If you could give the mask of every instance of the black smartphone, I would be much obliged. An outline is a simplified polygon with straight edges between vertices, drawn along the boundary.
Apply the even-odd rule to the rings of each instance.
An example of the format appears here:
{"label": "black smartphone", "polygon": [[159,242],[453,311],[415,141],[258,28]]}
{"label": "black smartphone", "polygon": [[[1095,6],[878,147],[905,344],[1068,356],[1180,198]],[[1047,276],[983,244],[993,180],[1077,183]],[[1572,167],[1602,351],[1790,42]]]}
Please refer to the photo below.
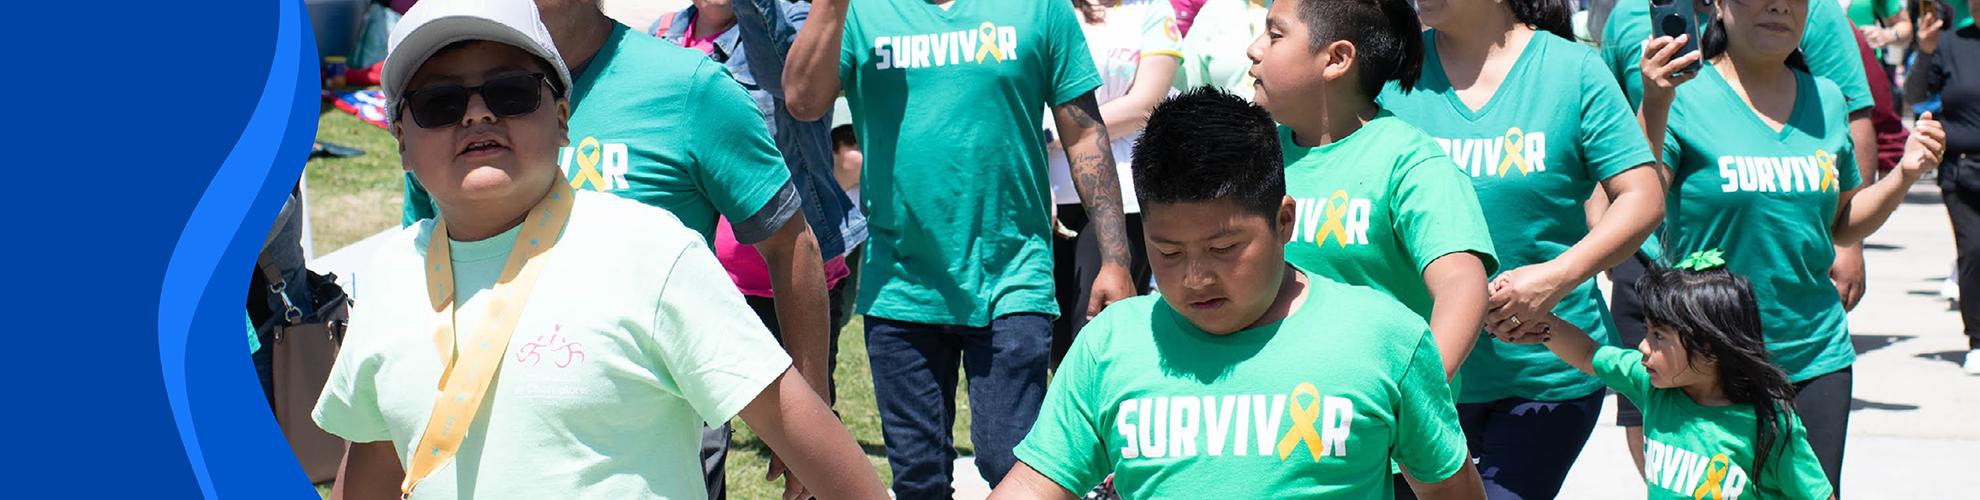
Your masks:
{"label": "black smartphone", "polygon": [[[1692,0],[1651,0],[1651,22],[1655,36],[1664,37],[1676,37],[1682,35],[1689,35],[1684,46],[1677,55],[1681,56],[1698,50],[1697,13]],[[1702,63],[1695,61],[1683,69],[1682,72],[1693,72],[1698,70]]]}

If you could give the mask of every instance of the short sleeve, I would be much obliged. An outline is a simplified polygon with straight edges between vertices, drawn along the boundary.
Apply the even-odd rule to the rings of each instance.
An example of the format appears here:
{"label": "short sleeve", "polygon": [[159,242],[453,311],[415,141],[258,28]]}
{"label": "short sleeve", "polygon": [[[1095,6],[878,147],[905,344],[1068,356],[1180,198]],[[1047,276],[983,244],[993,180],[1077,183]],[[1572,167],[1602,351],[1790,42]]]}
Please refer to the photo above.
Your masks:
{"label": "short sleeve", "polygon": [[1459,426],[1450,386],[1444,376],[1441,359],[1429,331],[1425,327],[1400,378],[1398,399],[1395,410],[1395,424],[1394,461],[1419,481],[1433,483],[1448,479],[1461,469],[1469,458],[1464,433]]}
{"label": "short sleeve", "polygon": [[1440,257],[1454,253],[1467,252],[1476,254],[1483,263],[1487,276],[1497,273],[1496,253],[1476,194],[1469,179],[1440,151],[1434,154],[1402,155],[1415,163],[1401,169],[1393,186],[1389,200],[1391,212],[1395,216],[1396,233],[1400,235],[1419,273]]}
{"label": "short sleeve", "polygon": [[1846,138],[1842,143],[1839,150],[1831,161],[1837,174],[1840,185],[1839,191],[1848,191],[1858,189],[1864,185],[1861,172],[1857,165],[1854,155],[1854,146],[1852,141]]}
{"label": "short sleeve", "polygon": [[839,65],[839,80],[844,91],[849,94],[853,86],[860,55],[864,43],[855,28],[857,21],[858,6],[859,2],[848,2],[841,37],[841,47]]}
{"label": "short sleeve", "polygon": [[1787,414],[1780,417],[1786,420],[1786,426],[1790,432],[1782,433],[1783,437],[1792,436],[1784,445],[1776,449],[1774,454],[1769,456],[1766,475],[1769,483],[1781,491],[1780,498],[1794,498],[1823,499],[1830,498],[1834,492],[1831,484],[1806,438],[1807,434],[1798,417],[1792,414]]}
{"label": "short sleeve", "polygon": [[1605,64],[1623,91],[1628,104],[1633,108],[1640,105],[1640,70],[1639,65],[1642,53],[1642,45],[1647,37],[1641,32],[1634,29],[1630,23],[1647,24],[1647,17],[1634,6],[1639,2],[1625,1],[1617,4],[1605,21],[1601,37],[1600,50]]}
{"label": "short sleeve", "polygon": [[1674,177],[1682,159],[1683,149],[1682,142],[1678,137],[1673,126],[1676,120],[1669,120],[1667,124],[1662,146],[1663,151],[1662,161],[1672,172]]}
{"label": "short sleeve", "polygon": [[710,427],[719,426],[736,415],[791,365],[791,360],[748,306],[708,247],[698,240],[683,246],[661,288],[656,314],[645,333],[658,347],[658,360],[678,391]]}
{"label": "short sleeve", "polygon": [[364,309],[353,309],[345,343],[339,352],[311,417],[318,427],[329,433],[354,443],[391,441],[390,429],[378,402],[376,376],[382,362],[370,345],[375,337],[389,332],[377,328]]}
{"label": "short sleeve", "polygon": [[1612,346],[1600,346],[1592,358],[1592,370],[1599,380],[1640,407],[1648,406],[1647,396],[1653,389],[1648,372],[1642,364],[1642,354],[1635,350]]}
{"label": "short sleeve", "polygon": [[1065,2],[1043,1],[1046,51],[1045,56],[1050,58],[1045,67],[1049,69],[1050,105],[1055,106],[1064,104],[1092,91],[1101,84],[1097,69],[1088,48],[1085,36],[1074,15],[1071,5]]}
{"label": "short sleeve", "polygon": [[408,172],[404,174],[404,191],[401,227],[409,227],[420,220],[425,219],[431,219],[437,217],[437,212],[434,208],[429,194],[412,173]]}
{"label": "short sleeve", "polygon": [[[688,128],[695,137],[688,142],[695,165],[691,173],[697,187],[719,214],[733,221],[751,221],[763,209],[781,210],[787,207],[770,206],[790,182],[790,172],[770,136],[762,114],[752,98],[719,65],[704,59],[698,63],[691,84],[695,86],[690,96],[694,126]],[[747,244],[769,235],[743,227],[739,224],[737,228],[738,239]],[[782,226],[783,220],[766,220],[772,229]]]}
{"label": "short sleeve", "polygon": [[1145,4],[1148,13],[1144,18],[1139,49],[1142,58],[1157,56],[1171,56],[1180,60],[1185,57],[1182,52],[1182,38],[1174,10],[1168,2],[1156,1]]}
{"label": "short sleeve", "polygon": [[1616,84],[1607,80],[1608,74],[1593,52],[1584,57],[1581,88],[1582,108],[1578,143],[1591,179],[1606,180],[1628,170],[1653,162],[1645,136],[1627,99]]}
{"label": "short sleeve", "polygon": [[1814,70],[1818,76],[1828,79],[1840,86],[1848,106],[1847,110],[1852,112],[1873,107],[1874,102],[1855,36],[1855,32],[1840,6],[1833,2],[1827,2],[1826,8],[1811,6],[1809,10],[1810,16],[1801,48],[1809,68]]}
{"label": "short sleeve", "polygon": [[1075,340],[1071,350],[1053,376],[1037,419],[1024,439],[1014,450],[1014,455],[1037,472],[1072,492],[1085,492],[1101,482],[1114,468],[1101,436],[1110,423],[1100,421],[1104,410],[1092,402],[1101,399],[1097,389],[1100,385],[1092,339],[1108,337],[1109,315],[1123,308],[1109,308],[1087,326]]}

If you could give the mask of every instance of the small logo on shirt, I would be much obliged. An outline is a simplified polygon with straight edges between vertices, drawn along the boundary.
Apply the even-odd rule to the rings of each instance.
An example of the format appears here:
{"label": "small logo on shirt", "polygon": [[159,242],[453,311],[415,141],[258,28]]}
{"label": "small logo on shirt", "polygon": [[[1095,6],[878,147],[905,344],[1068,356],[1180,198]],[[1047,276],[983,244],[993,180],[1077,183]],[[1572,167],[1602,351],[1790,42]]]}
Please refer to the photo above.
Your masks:
{"label": "small logo on shirt", "polygon": [[1435,138],[1437,142],[1460,168],[1475,178],[1492,176],[1503,177],[1510,172],[1517,172],[1522,176],[1546,171],[1546,134],[1540,131],[1526,132],[1517,127],[1511,127],[1500,137],[1460,139]]}
{"label": "small logo on shirt", "polygon": [[516,359],[518,364],[535,367],[547,359],[554,367],[561,369],[580,364],[584,361],[585,355],[580,344],[561,335],[561,325],[556,325],[551,334],[540,336],[530,342],[524,344],[517,350]]}
{"label": "small logo on shirt", "polygon": [[626,176],[629,172],[629,147],[623,143],[605,143],[592,136],[586,136],[573,146],[567,146],[560,149],[559,164],[574,188],[605,192],[629,188]]}
{"label": "small logo on shirt", "polygon": [[1840,185],[1835,157],[1827,151],[1819,150],[1812,154],[1804,156],[1774,157],[1724,156],[1718,158],[1718,171],[1723,181],[1722,192],[1828,192],[1838,190]]}
{"label": "small logo on shirt", "polygon": [[1353,402],[1345,397],[1323,396],[1315,385],[1302,381],[1290,393],[1212,396],[1161,396],[1121,400],[1115,413],[1115,427],[1124,444],[1120,450],[1122,459],[1244,456],[1278,457],[1282,461],[1319,461],[1324,457],[1348,457],[1348,442],[1355,414]]}
{"label": "small logo on shirt", "polygon": [[1001,63],[1016,57],[1019,40],[1017,28],[1009,26],[1000,26],[985,20],[978,28],[941,33],[875,37],[872,42],[875,70],[941,67],[966,63]]}
{"label": "small logo on shirt", "polygon": [[1645,441],[1645,477],[1651,487],[1658,488],[1698,500],[1734,500],[1740,496],[1749,482],[1749,476],[1724,453],[1708,456],[1659,442],[1653,439]]}
{"label": "small logo on shirt", "polygon": [[1327,198],[1296,198],[1295,242],[1312,243],[1325,248],[1330,240],[1338,247],[1367,244],[1372,203],[1369,199],[1352,197],[1346,190],[1337,190]]}

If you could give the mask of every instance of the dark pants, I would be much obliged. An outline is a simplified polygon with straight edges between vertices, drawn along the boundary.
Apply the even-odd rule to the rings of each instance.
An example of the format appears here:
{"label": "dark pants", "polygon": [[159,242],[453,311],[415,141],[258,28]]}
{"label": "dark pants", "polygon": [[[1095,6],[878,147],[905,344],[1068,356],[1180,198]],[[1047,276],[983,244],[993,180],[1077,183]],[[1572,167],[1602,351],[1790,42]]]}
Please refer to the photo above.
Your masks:
{"label": "dark pants", "polygon": [[[1639,251],[1630,258],[1611,269],[1613,292],[1610,305],[1620,347],[1634,349],[1647,337],[1647,325],[1635,284],[1652,262],[1648,256]],[[1631,401],[1619,395],[1616,399],[1617,403],[1615,412],[1617,425],[1621,427],[1639,427],[1643,426],[1641,410]]]}
{"label": "dark pants", "polygon": [[[718,428],[704,428],[701,452],[708,498],[712,500],[726,499],[726,457],[731,438],[731,427],[726,424]],[[841,280],[828,290],[827,304],[829,319],[829,356],[827,365],[828,395],[823,395],[828,402],[836,400],[836,384],[835,377],[839,348],[840,329],[849,321],[847,303],[844,299],[847,289],[852,286],[853,279],[849,277]],[[745,300],[773,336],[781,343],[782,338],[773,298],[745,296]]]}
{"label": "dark pants", "polygon": [[1586,396],[1564,401],[1550,402],[1511,398],[1485,403],[1458,404],[1457,410],[1472,456],[1477,458],[1487,497],[1494,500],[1519,499],[1550,499],[1556,496],[1566,476],[1594,428],[1605,392],[1599,390]]}
{"label": "dark pants", "polygon": [[1980,349],[1980,193],[1943,188],[1942,195],[1952,226],[1957,255],[1957,281],[1961,299],[1958,303],[1966,334],[1969,338],[1969,349]]}
{"label": "dark pants", "polygon": [[1852,404],[1852,368],[1846,368],[1794,384],[1797,391],[1794,403],[1795,410],[1807,432],[1807,439],[1839,499],[1841,491],[1841,476],[1849,415]]}
{"label": "dark pants", "polygon": [[993,488],[1016,463],[1011,450],[1022,440],[1036,418],[1045,393],[1052,319],[1043,314],[1015,314],[997,318],[987,328],[913,323],[867,316],[865,324],[874,391],[897,499],[951,499],[954,450],[951,434],[955,419],[956,377],[959,366],[966,374],[973,420],[970,431],[979,472]]}
{"label": "dark pants", "polygon": [[[1091,289],[1102,263],[1102,258],[1095,232],[1090,230],[1083,205],[1059,205],[1057,214],[1062,224],[1080,234],[1076,240],[1053,238],[1055,292],[1062,315],[1053,322],[1051,356],[1051,365],[1055,368],[1069,350],[1073,337],[1086,324],[1087,304],[1091,297]],[[1128,271],[1138,294],[1148,294],[1151,274],[1140,214],[1126,214],[1124,220],[1128,240],[1131,262]]]}

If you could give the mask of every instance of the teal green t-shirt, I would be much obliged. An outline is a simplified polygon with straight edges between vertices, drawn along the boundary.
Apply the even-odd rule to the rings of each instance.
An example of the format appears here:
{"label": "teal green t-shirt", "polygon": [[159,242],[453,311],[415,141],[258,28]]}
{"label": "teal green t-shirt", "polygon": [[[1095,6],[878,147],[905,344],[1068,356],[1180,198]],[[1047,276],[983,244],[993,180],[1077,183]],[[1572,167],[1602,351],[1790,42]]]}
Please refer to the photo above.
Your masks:
{"label": "teal green t-shirt", "polygon": [[1072,492],[1085,492],[1111,474],[1122,498],[1388,498],[1392,495],[1391,458],[1422,482],[1442,481],[1459,471],[1469,457],[1436,350],[1425,323],[1392,298],[1367,288],[1343,285],[1308,273],[1310,284],[1305,301],[1284,320],[1221,336],[1202,332],[1157,296],[1138,297],[1111,305],[1083,329],[1054,377],[1036,422],[1014,452],[1021,461]]}
{"label": "teal green t-shirt", "polygon": [[1903,5],[1899,0],[1849,0],[1848,5],[1845,10],[1848,18],[1853,25],[1861,27],[1880,26],[1880,20],[1895,17],[1902,13]]}
{"label": "teal green t-shirt", "polygon": [[[1808,18],[1800,48],[1810,68],[1820,77],[1830,80],[1840,87],[1850,111],[1870,108],[1874,104],[1853,29],[1839,4],[1832,0],[1810,0],[1808,4]],[[1601,39],[1604,59],[1634,105],[1642,100],[1641,75],[1639,65],[1642,55],[1642,46],[1652,35],[1649,0],[1618,0],[1606,21]],[[1701,15],[1701,32],[1706,16]]]}
{"label": "teal green t-shirt", "polygon": [[[790,185],[790,175],[754,101],[723,67],[696,50],[682,48],[616,23],[604,45],[583,68],[573,68],[574,86],[567,94],[572,104],[567,146],[562,148],[557,161],[574,188],[609,193],[670,211],[706,242],[712,242],[718,216],[734,222],[738,241],[751,244],[770,236],[799,209],[795,191]],[[403,224],[435,216],[429,195],[409,174]]]}
{"label": "teal green t-shirt", "polygon": [[1059,0],[959,0],[944,8],[921,1],[856,0],[851,3],[843,38],[840,76],[865,159],[860,188],[870,235],[861,271],[858,312],[883,318],[923,323],[981,326],[1010,313],[1058,314],[1052,275],[1050,194],[1041,120],[1047,105],[1060,105],[1095,90],[1101,82],[1071,5]]}
{"label": "teal green t-shirt", "polygon": [[1290,128],[1280,126],[1280,139],[1286,167],[1286,188],[1297,204],[1294,234],[1286,247],[1286,260],[1321,277],[1352,285],[1367,286],[1392,295],[1426,321],[1432,313],[1432,301],[1421,272],[1436,259],[1457,252],[1471,252],[1483,259],[1488,275],[1498,270],[1493,244],[1471,182],[1453,164],[1433,139],[1384,110],[1352,135],[1314,149],[1296,145]]}
{"label": "teal green t-shirt", "polygon": [[1828,275],[1835,256],[1831,231],[1841,193],[1860,186],[1859,171],[1851,166],[1852,147],[1842,95],[1833,83],[1796,71],[1797,93],[1794,111],[1779,133],[1767,127],[1712,66],[1706,65],[1696,79],[1679,87],[1670,114],[1664,157],[1673,170],[1674,182],[1668,194],[1665,226],[1666,261],[1676,261],[1695,252],[1713,249],[1723,250],[1727,268],[1749,279],[1759,303],[1764,335],[1774,360],[1796,382],[1851,366],[1855,358],[1843,305]]}
{"label": "teal green t-shirt", "polygon": [[[1379,98],[1383,107],[1431,136],[1470,179],[1484,213],[1502,270],[1551,261],[1584,238],[1589,230],[1583,205],[1601,181],[1654,161],[1633,112],[1593,49],[1544,32],[1534,33],[1490,100],[1476,111],[1464,104],[1445,73],[1434,40],[1435,30],[1423,33],[1427,51],[1422,75],[1413,92],[1404,93],[1392,83]],[[1512,397],[1556,402],[1585,396],[1600,389],[1600,383],[1558,359],[1543,346],[1480,341],[1462,367],[1464,378],[1458,402],[1484,402]],[[1603,343],[1613,343],[1612,319],[1593,278],[1574,288],[1553,311]]]}
{"label": "teal green t-shirt", "polygon": [[1743,404],[1715,407],[1697,404],[1681,389],[1654,388],[1642,362],[1643,354],[1634,350],[1604,345],[1593,356],[1593,370],[1601,381],[1642,409],[1644,434],[1644,474],[1650,500],[1690,500],[1698,498],[1736,499],[1827,499],[1834,492],[1806,438],[1807,433],[1798,417],[1787,411],[1778,416],[1780,429],[1761,475],[1752,475],[1757,449],[1757,417],[1752,406]]}

